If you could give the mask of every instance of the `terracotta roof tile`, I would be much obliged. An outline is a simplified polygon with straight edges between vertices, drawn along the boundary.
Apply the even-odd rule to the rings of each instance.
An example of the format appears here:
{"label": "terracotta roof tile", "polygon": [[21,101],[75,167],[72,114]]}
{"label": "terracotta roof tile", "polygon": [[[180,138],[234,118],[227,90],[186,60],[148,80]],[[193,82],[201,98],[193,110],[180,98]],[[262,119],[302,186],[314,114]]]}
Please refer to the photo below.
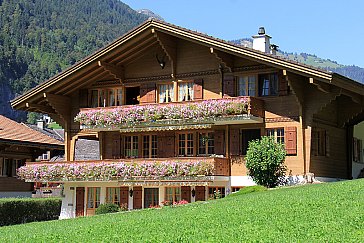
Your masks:
{"label": "terracotta roof tile", "polygon": [[43,144],[58,145],[63,145],[62,141],[57,140],[42,133],[34,130],[30,128],[24,124],[21,124],[14,121],[1,115],[0,116],[0,139],[17,141],[22,142],[27,142]]}

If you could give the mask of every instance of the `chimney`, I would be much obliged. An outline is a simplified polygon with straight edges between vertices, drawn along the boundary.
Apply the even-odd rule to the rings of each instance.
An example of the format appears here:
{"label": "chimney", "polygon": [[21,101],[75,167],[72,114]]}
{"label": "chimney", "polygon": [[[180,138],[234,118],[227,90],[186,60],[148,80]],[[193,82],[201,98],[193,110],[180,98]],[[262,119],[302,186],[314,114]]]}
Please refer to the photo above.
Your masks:
{"label": "chimney", "polygon": [[40,129],[44,130],[45,126],[45,121],[43,119],[39,119],[38,121],[37,119],[37,127]]}
{"label": "chimney", "polygon": [[264,27],[260,27],[257,35],[252,36],[253,40],[253,49],[258,50],[262,52],[270,54],[271,52],[271,48],[270,41],[271,37],[269,35],[265,34],[265,30]]}

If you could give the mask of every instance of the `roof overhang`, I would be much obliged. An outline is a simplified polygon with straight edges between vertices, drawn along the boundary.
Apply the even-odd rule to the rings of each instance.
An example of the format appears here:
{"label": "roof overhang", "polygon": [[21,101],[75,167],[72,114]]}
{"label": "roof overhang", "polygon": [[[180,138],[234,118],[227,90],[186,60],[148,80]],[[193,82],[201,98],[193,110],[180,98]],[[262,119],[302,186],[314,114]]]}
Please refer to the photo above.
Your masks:
{"label": "roof overhang", "polygon": [[46,93],[51,93],[65,96],[104,75],[110,74],[118,79],[122,79],[122,74],[113,72],[113,67],[109,63],[120,63],[130,59],[129,55],[141,53],[152,46],[160,42],[156,33],[162,33],[177,38],[186,40],[236,56],[242,57],[253,61],[298,74],[324,82],[347,88],[352,92],[364,94],[364,86],[352,80],[340,75],[315,68],[296,62],[248,48],[240,46],[203,34],[160,21],[154,20],[148,20],[108,45],[89,56],[62,72],[11,101],[12,107],[16,109],[26,109],[27,103],[33,103],[36,105],[41,101]]}

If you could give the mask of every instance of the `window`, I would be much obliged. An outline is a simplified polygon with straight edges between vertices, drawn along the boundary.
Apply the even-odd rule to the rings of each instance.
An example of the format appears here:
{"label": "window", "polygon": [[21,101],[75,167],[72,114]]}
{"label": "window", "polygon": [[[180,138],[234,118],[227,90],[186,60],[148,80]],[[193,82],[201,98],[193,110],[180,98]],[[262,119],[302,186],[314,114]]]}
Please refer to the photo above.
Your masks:
{"label": "window", "polygon": [[118,106],[122,105],[123,93],[123,92],[122,88],[113,88],[111,89],[95,89],[90,91],[90,107],[99,107],[114,106]]}
{"label": "window", "polygon": [[272,129],[267,129],[266,132],[267,136],[271,136],[274,137],[275,142],[279,143],[283,143],[283,145],[285,141],[284,140],[284,128],[274,128]]}
{"label": "window", "polygon": [[208,133],[199,133],[199,141],[198,154],[201,155],[209,155],[214,154],[214,133],[210,132],[206,132]]}
{"label": "window", "polygon": [[237,92],[238,96],[256,96],[256,76],[239,76],[241,77],[237,77]]}
{"label": "window", "polygon": [[120,205],[120,188],[118,187],[107,187],[106,190],[106,203],[112,203],[118,205]]}
{"label": "window", "polygon": [[272,73],[274,74],[263,74],[259,75],[259,95],[262,96],[273,96],[278,95],[278,77],[277,73]]}
{"label": "window", "polygon": [[353,161],[358,163],[363,162],[362,159],[362,140],[359,139],[354,137],[353,140]]}
{"label": "window", "polygon": [[178,83],[178,101],[189,101],[193,100],[194,95],[193,92],[193,87],[194,83],[192,82],[182,82]]}
{"label": "window", "polygon": [[178,155],[181,156],[192,156],[194,155],[193,148],[193,133],[182,133],[178,135]]}
{"label": "window", "polygon": [[138,136],[125,136],[125,146],[124,153],[126,157],[138,157]]}
{"label": "window", "polygon": [[157,156],[157,135],[144,135],[143,138],[143,158],[156,158]]}
{"label": "window", "polygon": [[0,176],[5,176],[12,177],[10,176],[16,177],[17,175],[16,170],[25,164],[23,160],[15,159],[4,158],[0,158]]}
{"label": "window", "polygon": [[315,156],[326,156],[326,130],[317,128],[312,130],[312,154]]}
{"label": "window", "polygon": [[260,129],[243,129],[241,134],[242,148],[241,153],[244,155],[246,155],[248,147],[250,141],[258,139],[260,139],[261,135],[260,134]]}
{"label": "window", "polygon": [[212,199],[224,198],[225,196],[225,187],[209,187],[209,198]]}
{"label": "window", "polygon": [[87,190],[87,208],[90,209],[95,209],[99,207],[100,203],[100,187],[88,187]]}
{"label": "window", "polygon": [[165,200],[171,202],[169,203],[173,203],[176,202],[181,201],[181,187],[166,187],[165,190]]}
{"label": "window", "polygon": [[174,88],[172,83],[170,84],[162,84],[158,85],[158,93],[159,99],[158,97],[159,103],[164,103],[173,102],[174,100]]}

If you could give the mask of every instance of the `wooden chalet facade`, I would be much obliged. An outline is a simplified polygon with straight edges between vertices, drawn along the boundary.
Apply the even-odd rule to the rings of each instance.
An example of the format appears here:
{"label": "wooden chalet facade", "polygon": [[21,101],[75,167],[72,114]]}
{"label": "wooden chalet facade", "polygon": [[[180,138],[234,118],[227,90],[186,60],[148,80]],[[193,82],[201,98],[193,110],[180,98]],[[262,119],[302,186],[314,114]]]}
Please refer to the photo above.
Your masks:
{"label": "wooden chalet facade", "polygon": [[[123,177],[118,174],[108,177],[103,176],[82,178],[74,174],[49,180],[64,182],[65,197],[62,208],[61,218],[93,214],[100,203],[109,202],[128,205],[129,209],[143,208],[160,204],[164,200],[173,201],[186,200],[190,202],[207,199],[216,196],[216,190],[223,195],[252,184],[244,165],[244,159],[249,141],[264,135],[274,136],[277,141],[285,143],[287,154],[286,161],[291,177],[298,181],[311,172],[318,178],[351,178],[352,145],[353,129],[363,111],[364,86],[345,77],[284,59],[249,48],[239,46],[196,32],[155,20],[149,20],[102,49],[91,55],[75,65],[12,101],[13,108],[46,113],[65,128],[65,140],[66,158],[62,166],[81,165],[95,171],[98,164],[116,166],[119,162],[135,171],[139,164],[147,164],[150,169],[155,164],[172,163],[198,167],[198,175],[192,173],[191,169],[182,176],[171,174],[167,177],[144,174],[135,174]],[[100,141],[100,161],[74,161],[75,146],[81,137]],[[41,178],[33,178],[33,181],[46,180]],[[219,111],[219,101],[224,109]],[[203,166],[194,162],[204,162]],[[28,168],[35,163],[27,163]]]}
{"label": "wooden chalet facade", "polygon": [[63,150],[64,146],[63,142],[56,139],[33,129],[24,124],[18,123],[10,119],[0,115],[0,198],[5,197],[31,197],[34,190],[33,183],[18,179],[16,171],[27,162],[35,161],[40,156],[46,160],[49,160],[50,156]]}

